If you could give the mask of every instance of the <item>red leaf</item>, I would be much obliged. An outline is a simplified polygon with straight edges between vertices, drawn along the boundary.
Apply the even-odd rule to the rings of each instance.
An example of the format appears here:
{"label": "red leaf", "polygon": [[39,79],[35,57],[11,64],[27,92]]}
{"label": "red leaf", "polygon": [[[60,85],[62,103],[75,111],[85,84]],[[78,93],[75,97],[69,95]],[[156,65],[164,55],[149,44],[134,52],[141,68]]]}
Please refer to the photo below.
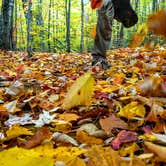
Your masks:
{"label": "red leaf", "polygon": [[129,143],[137,140],[137,133],[129,131],[124,130],[123,129],[111,143],[111,145],[114,150],[118,150],[122,144],[127,143]]}

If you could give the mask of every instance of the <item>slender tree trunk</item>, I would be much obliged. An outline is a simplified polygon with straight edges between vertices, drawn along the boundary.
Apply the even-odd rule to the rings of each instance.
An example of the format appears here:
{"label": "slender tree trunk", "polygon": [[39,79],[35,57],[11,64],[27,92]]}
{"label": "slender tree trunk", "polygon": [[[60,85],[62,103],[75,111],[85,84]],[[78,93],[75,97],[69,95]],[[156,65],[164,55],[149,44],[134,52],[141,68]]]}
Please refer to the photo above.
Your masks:
{"label": "slender tree trunk", "polygon": [[42,15],[42,7],[43,3],[42,5],[43,1],[44,0],[38,0],[38,10],[37,8],[38,11],[36,17],[36,24],[41,28],[40,31],[39,35],[40,37],[40,51],[43,52],[45,48],[44,47],[44,32],[43,34],[44,30],[43,32],[44,27],[44,23]]}
{"label": "slender tree trunk", "polygon": [[[32,31],[32,0],[22,0],[23,4],[24,13],[26,18],[27,30],[27,50],[29,57],[31,57],[32,47],[32,45],[33,37],[31,33]],[[26,10],[25,8],[28,3],[28,7]]]}
{"label": "slender tree trunk", "polygon": [[122,47],[123,45],[123,36],[124,36],[123,32],[124,26],[121,24],[119,36],[119,45],[118,43],[119,47]]}
{"label": "slender tree trunk", "polygon": [[14,0],[3,0],[2,3],[2,13],[3,21],[2,40],[2,45],[1,47],[6,49],[8,50],[12,50],[13,48],[13,38],[12,34],[13,30],[13,16],[14,4]]}
{"label": "slender tree trunk", "polygon": [[51,8],[52,0],[50,0],[49,5],[49,10],[48,23],[48,52],[52,51],[51,50],[50,35],[51,37],[50,33],[51,35],[50,29],[51,31]]}
{"label": "slender tree trunk", "polygon": [[15,5],[14,3],[15,7],[15,23],[13,33],[14,42],[13,43],[14,50],[18,49],[17,48],[17,20],[18,22],[17,13],[17,0],[15,0]]}
{"label": "slender tree trunk", "polygon": [[81,34],[80,47],[80,52],[82,53],[84,50],[84,0],[81,0]]}
{"label": "slender tree trunk", "polygon": [[67,52],[71,52],[70,37],[70,19],[71,5],[71,0],[67,0],[65,1],[66,3],[66,30],[67,28],[66,33],[66,38],[67,48]]}
{"label": "slender tree trunk", "polygon": [[0,48],[2,48],[2,43],[3,39],[2,41],[3,29],[3,18],[1,12],[0,13],[0,37],[1,35],[0,40]]}

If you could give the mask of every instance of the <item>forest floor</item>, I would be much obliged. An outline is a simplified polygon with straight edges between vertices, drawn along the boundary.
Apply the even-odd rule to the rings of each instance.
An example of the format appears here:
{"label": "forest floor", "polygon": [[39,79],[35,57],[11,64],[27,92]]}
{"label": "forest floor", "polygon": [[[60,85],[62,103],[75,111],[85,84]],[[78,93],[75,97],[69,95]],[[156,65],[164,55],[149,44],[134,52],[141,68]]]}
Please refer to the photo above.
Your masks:
{"label": "forest floor", "polygon": [[[33,57],[27,58],[26,53],[16,52],[6,52],[2,51],[0,54],[0,144],[0,166],[54,166],[100,166],[101,162],[105,166],[157,166],[166,164],[166,62],[166,47],[159,46],[152,50],[143,47],[134,49],[128,48],[123,48],[112,50],[108,52],[108,60],[112,67],[107,70],[102,70],[99,66],[91,67],[91,54],[86,54],[72,53],[68,54],[64,53],[53,54],[43,53],[34,53]],[[66,110],[62,106],[67,93],[72,84],[83,75],[88,73],[95,80],[92,88],[89,84],[84,83],[84,88],[94,92],[89,106],[76,106]],[[79,99],[80,90],[72,99],[71,104]]]}

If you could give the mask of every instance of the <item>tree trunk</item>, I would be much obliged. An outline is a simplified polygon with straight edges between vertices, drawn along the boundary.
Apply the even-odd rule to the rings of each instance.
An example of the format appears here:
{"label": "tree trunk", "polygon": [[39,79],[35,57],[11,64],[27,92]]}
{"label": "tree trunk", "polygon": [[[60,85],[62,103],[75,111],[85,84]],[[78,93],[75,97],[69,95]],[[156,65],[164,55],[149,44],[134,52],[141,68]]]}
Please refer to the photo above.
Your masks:
{"label": "tree trunk", "polygon": [[71,52],[70,39],[70,18],[71,4],[71,0],[67,0],[65,1],[66,3],[66,30],[67,28],[66,33],[66,38],[67,48],[67,52]]}
{"label": "tree trunk", "polygon": [[80,52],[82,53],[84,50],[84,0],[81,0],[81,34],[80,47]]}
{"label": "tree trunk", "polygon": [[[32,47],[32,45],[33,37],[31,33],[32,31],[32,0],[22,0],[23,4],[24,13],[26,18],[27,30],[27,48],[28,56],[31,57]],[[28,3],[28,7],[26,10],[25,8]]]}
{"label": "tree trunk", "polygon": [[42,15],[42,10],[43,6],[42,8],[43,4],[42,5],[43,1],[44,0],[38,0],[37,4],[38,3],[37,9],[36,20],[37,27],[38,25],[40,27],[40,31],[39,35],[40,39],[40,51],[43,52],[44,50],[44,30],[43,32],[44,27],[44,23]]}
{"label": "tree trunk", "polygon": [[3,26],[2,31],[2,43],[1,48],[4,48],[8,50],[12,50],[13,48],[13,38],[12,34],[13,30],[13,14],[14,4],[14,0],[3,0],[2,3],[2,15],[3,19],[2,17],[3,22],[2,25],[3,23],[2,28]]}
{"label": "tree trunk", "polygon": [[50,0],[49,5],[49,10],[48,23],[48,52],[52,51],[51,50],[50,35],[51,37],[50,33],[51,34],[50,30],[51,28],[51,8],[52,0]]}

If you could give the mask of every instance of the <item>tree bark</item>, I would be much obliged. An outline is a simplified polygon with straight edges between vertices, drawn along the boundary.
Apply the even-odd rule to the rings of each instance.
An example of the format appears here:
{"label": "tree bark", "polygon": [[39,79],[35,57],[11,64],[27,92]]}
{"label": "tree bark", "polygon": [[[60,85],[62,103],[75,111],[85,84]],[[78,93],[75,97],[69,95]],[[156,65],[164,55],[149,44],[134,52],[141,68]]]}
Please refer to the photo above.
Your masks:
{"label": "tree bark", "polygon": [[44,23],[42,15],[42,10],[43,6],[42,2],[43,4],[43,0],[38,0],[37,12],[36,17],[36,23],[38,27],[39,25],[40,29],[39,35],[40,39],[40,51],[43,52],[45,48],[44,47],[44,32],[43,34],[44,30],[43,31],[44,27]]}
{"label": "tree bark", "polygon": [[14,4],[14,0],[3,0],[2,3],[2,25],[3,23],[2,28],[2,43],[1,48],[4,48],[8,50],[12,50],[13,48],[13,34],[12,36],[13,28],[13,16]]}
{"label": "tree bark", "polygon": [[65,1],[66,3],[66,30],[67,28],[66,33],[66,40],[67,48],[67,52],[71,52],[70,37],[70,20],[71,6],[71,0],[67,0]]}
{"label": "tree bark", "polygon": [[[26,20],[27,28],[27,50],[29,57],[31,57],[32,47],[32,45],[33,37],[31,33],[32,31],[32,0],[22,0],[23,4],[23,7]],[[26,10],[25,8],[27,4],[28,6],[28,7]]]}
{"label": "tree bark", "polygon": [[81,0],[81,34],[80,47],[80,52],[82,53],[84,50],[84,0]]}

